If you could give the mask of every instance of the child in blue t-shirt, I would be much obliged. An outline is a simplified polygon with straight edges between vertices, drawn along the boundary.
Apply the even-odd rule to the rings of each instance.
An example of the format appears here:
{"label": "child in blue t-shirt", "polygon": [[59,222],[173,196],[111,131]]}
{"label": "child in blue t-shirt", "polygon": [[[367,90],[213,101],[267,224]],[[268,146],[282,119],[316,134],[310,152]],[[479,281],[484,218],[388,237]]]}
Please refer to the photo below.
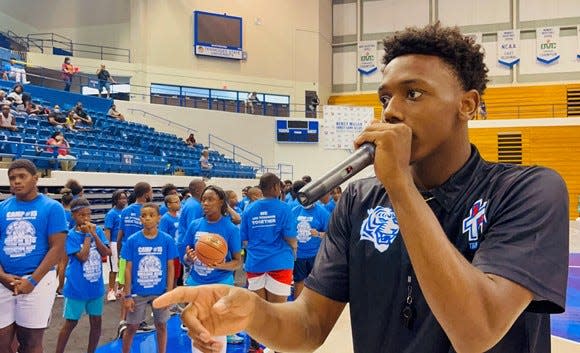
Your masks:
{"label": "child in blue t-shirt", "polygon": [[66,279],[63,292],[65,297],[64,308],[64,316],[65,320],[58,337],[56,353],[64,353],[69,338],[73,330],[84,313],[89,314],[90,328],[89,340],[87,353],[94,353],[100,337],[101,327],[101,318],[103,310],[104,282],[102,272],[102,256],[111,256],[111,251],[108,247],[108,242],[102,229],[91,222],[91,211],[89,202],[82,197],[71,201],[71,212],[76,225],[73,229],[70,229],[67,237],[65,247],[69,260],[66,270]]}
{"label": "child in blue t-shirt", "polygon": [[[230,217],[225,217],[230,213],[226,194],[221,188],[212,185],[205,188],[201,197],[205,217],[194,220],[189,226],[183,239],[184,243],[181,248],[186,248],[183,256],[184,262],[191,265],[191,271],[185,283],[188,286],[196,286],[206,284],[219,284],[234,285],[234,271],[242,265],[241,252],[241,239],[238,227],[232,223]],[[196,256],[194,248],[201,235],[218,234],[227,242],[228,252],[222,262],[211,264],[203,264]],[[222,353],[225,353],[227,342],[240,343],[241,338],[235,334],[226,338],[227,336],[215,337],[223,343]],[[201,352],[192,346],[192,353]]]}
{"label": "child in blue t-shirt", "polygon": [[[177,243],[177,234],[179,226],[180,215],[179,213],[181,206],[180,199],[177,194],[173,194],[165,196],[165,204],[167,211],[166,213],[162,215],[159,225],[159,231],[169,234]],[[175,283],[174,288],[177,284],[182,275],[182,266],[178,257],[174,260],[174,264],[175,276],[174,274]]]}
{"label": "child in blue t-shirt", "polygon": [[[126,261],[125,270],[124,307],[128,311],[126,319],[127,328],[123,336],[122,353],[129,353],[133,339],[139,325],[146,318],[146,309],[157,296],[173,289],[174,279],[174,259],[178,257],[177,249],[174,239],[169,235],[158,230],[158,226],[160,219],[159,209],[157,205],[152,203],[146,203],[142,206],[140,218],[143,229],[129,237],[122,249],[122,256]],[[170,315],[169,308],[153,309],[153,314],[157,337],[157,348],[159,353],[166,352],[167,334],[166,323]]]}
{"label": "child in blue t-shirt", "polygon": [[294,298],[298,297],[303,289],[305,280],[313,269],[315,259],[321,243],[321,239],[327,232],[330,216],[326,208],[317,202],[312,205],[307,207],[301,205],[294,208],[292,212],[296,220],[297,234],[296,238],[298,243],[297,254],[293,272],[294,282]]}

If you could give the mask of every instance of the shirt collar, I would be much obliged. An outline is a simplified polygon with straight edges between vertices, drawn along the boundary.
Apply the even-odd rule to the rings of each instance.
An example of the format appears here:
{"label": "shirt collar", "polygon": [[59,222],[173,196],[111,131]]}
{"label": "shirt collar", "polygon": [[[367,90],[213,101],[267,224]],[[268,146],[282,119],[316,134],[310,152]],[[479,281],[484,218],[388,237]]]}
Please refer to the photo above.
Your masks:
{"label": "shirt collar", "polygon": [[484,162],[475,146],[471,144],[471,155],[465,164],[445,182],[439,186],[422,193],[425,200],[431,200],[435,201],[439,204],[448,212],[452,211],[457,203],[465,196],[465,192],[467,188],[471,183],[474,177],[480,171],[484,164]]}

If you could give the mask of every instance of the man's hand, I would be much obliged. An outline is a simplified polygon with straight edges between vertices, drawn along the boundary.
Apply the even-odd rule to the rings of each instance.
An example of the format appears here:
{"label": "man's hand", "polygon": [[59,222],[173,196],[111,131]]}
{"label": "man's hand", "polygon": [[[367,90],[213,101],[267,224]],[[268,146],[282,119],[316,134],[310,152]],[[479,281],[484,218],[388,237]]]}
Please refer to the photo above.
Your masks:
{"label": "man's hand", "polygon": [[30,282],[27,277],[21,277],[20,279],[16,280],[12,283],[14,287],[13,290],[14,295],[24,294],[28,294],[32,292],[33,291],[35,287]]}
{"label": "man's hand", "polygon": [[17,276],[10,274],[5,274],[7,273],[0,275],[0,283],[6,288],[11,291],[14,291],[14,284],[12,283],[15,283],[21,279],[19,276]]}
{"label": "man's hand", "polygon": [[91,233],[90,232],[90,223],[79,224],[79,229],[82,233],[87,234]]}
{"label": "man's hand", "polygon": [[375,152],[374,168],[377,177],[389,192],[389,187],[408,179],[412,179],[410,167],[411,160],[412,138],[412,131],[408,126],[402,123],[392,124],[375,122],[368,127],[356,138],[354,143],[356,148],[366,142],[374,143],[376,147]]}
{"label": "man's hand", "polygon": [[189,244],[187,247],[186,245],[186,251],[185,255],[188,262],[193,263],[197,257],[194,249],[190,248]]}
{"label": "man's hand", "polygon": [[198,287],[179,287],[161,296],[153,301],[153,308],[162,308],[179,303],[189,303],[181,315],[183,323],[188,327],[189,331],[188,335],[192,338],[195,347],[204,352],[208,353],[222,350],[221,344],[212,337],[236,333],[245,330],[256,317],[256,307],[260,299],[257,295],[245,289],[223,285],[206,285]]}

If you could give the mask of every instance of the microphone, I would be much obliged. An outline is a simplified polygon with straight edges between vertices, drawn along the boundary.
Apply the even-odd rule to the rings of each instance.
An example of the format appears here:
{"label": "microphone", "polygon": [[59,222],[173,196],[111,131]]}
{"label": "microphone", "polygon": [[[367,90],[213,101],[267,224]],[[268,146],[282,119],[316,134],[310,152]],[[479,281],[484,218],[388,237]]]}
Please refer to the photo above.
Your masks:
{"label": "microphone", "polygon": [[309,206],[318,200],[323,196],[365,168],[373,163],[375,152],[375,145],[367,142],[363,144],[352,154],[346,159],[317,180],[305,185],[297,194],[298,201],[304,206]]}

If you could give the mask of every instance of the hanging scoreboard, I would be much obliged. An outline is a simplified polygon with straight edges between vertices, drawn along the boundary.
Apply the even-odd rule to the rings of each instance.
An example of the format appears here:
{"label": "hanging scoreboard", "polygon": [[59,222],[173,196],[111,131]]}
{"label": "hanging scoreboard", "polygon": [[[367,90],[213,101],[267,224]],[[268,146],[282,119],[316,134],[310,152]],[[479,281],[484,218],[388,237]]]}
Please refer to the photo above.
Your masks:
{"label": "hanging scoreboard", "polygon": [[319,143],[319,121],[295,120],[276,120],[276,134],[277,142],[282,143]]}

